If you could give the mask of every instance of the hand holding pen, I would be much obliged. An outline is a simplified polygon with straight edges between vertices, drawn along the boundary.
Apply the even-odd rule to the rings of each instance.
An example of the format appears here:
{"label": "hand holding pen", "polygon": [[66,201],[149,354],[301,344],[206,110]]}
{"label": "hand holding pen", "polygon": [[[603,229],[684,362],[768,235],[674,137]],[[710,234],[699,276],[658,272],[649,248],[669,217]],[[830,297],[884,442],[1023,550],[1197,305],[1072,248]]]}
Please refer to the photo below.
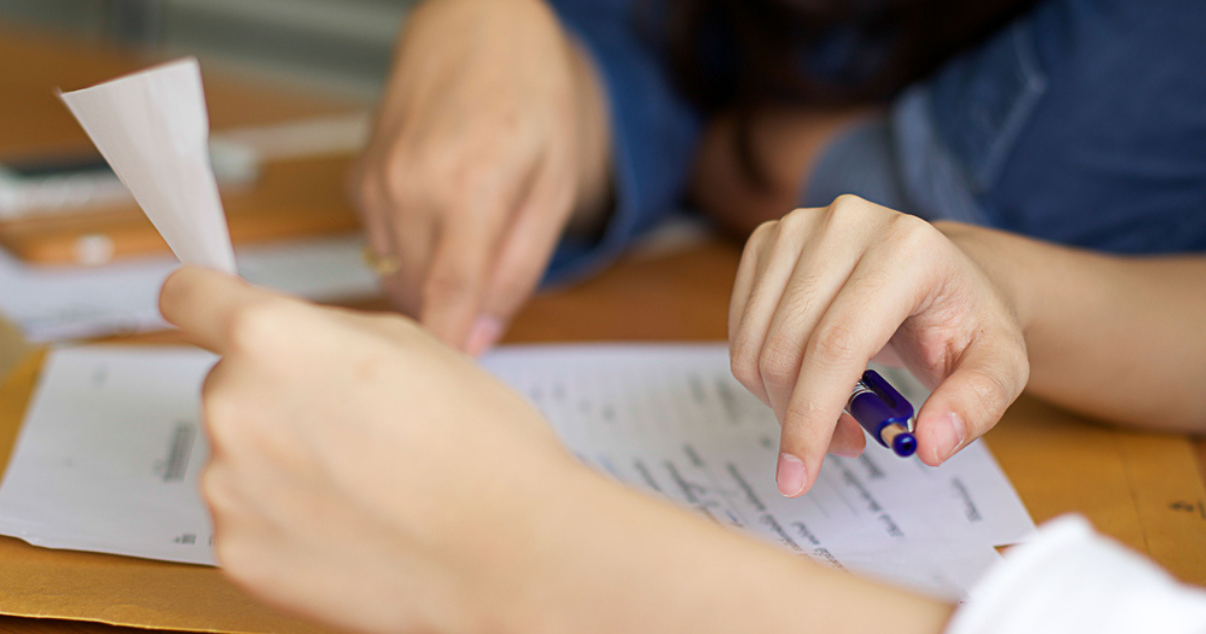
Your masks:
{"label": "hand holding pen", "polygon": [[849,456],[861,454],[866,442],[862,428],[845,409],[870,360],[902,364],[934,391],[916,415],[913,427],[917,454],[925,464],[938,465],[993,426],[1026,384],[1029,370],[1021,328],[1002,290],[966,254],[930,223],[845,195],[825,209],[798,209],[780,220],[762,225],[749,239],[737,276],[728,319],[733,376],[773,409],[782,427],[776,478],[780,492],[792,498],[811,488],[827,452]]}

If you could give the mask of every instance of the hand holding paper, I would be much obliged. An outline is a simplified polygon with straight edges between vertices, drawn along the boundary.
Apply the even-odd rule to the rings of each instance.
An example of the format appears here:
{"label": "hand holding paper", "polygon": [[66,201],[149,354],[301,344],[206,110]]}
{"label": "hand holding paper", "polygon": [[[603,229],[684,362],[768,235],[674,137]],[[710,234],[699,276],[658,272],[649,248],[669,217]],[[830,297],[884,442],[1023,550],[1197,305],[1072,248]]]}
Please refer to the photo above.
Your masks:
{"label": "hand holding paper", "polygon": [[235,274],[236,266],[229,234],[209,156],[208,143],[209,124],[197,59],[188,58],[60,96],[181,262]]}

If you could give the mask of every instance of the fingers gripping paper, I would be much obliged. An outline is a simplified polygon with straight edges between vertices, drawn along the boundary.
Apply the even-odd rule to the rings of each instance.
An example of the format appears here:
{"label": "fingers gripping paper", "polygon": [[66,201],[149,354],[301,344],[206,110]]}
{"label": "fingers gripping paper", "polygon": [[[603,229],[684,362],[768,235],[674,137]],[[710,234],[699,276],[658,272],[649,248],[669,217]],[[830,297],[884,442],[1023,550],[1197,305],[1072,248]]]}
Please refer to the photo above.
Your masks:
{"label": "fingers gripping paper", "polygon": [[209,128],[199,66],[195,58],[187,58],[92,87],[59,95],[182,263],[236,273],[235,261],[224,214],[209,158],[208,143]]}

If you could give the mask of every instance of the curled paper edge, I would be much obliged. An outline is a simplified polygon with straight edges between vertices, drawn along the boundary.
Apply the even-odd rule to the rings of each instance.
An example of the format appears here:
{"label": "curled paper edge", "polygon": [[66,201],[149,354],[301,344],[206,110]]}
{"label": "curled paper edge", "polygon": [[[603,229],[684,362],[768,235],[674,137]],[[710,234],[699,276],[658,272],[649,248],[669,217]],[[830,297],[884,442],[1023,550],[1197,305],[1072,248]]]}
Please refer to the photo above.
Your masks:
{"label": "curled paper edge", "polygon": [[199,65],[196,58],[190,57],[155,66],[80,90],[57,93],[178,258],[186,265],[200,265],[235,275],[236,265],[225,216],[209,159],[208,138],[209,128]]}

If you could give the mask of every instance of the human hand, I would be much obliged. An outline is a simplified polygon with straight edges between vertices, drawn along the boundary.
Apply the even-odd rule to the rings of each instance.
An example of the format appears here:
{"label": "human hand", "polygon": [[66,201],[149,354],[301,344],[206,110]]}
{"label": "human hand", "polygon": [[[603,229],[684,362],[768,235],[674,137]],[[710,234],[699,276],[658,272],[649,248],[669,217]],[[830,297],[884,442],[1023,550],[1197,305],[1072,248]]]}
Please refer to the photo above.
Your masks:
{"label": "human hand", "polygon": [[202,480],[203,494],[214,518],[216,555],[231,580],[269,603],[340,628],[366,632],[505,630],[507,616],[531,607],[515,596],[536,564],[534,528],[566,497],[580,467],[561,447],[548,426],[523,399],[401,317],[374,316],[315,306],[253,287],[236,278],[203,269],[184,268],[167,279],[160,298],[162,314],[200,344],[223,356],[204,386],[203,409],[212,452]]}
{"label": "human hand", "polygon": [[826,452],[857,456],[866,445],[861,427],[842,411],[858,378],[872,359],[900,362],[933,391],[916,416],[918,454],[924,463],[936,466],[991,428],[1027,384],[1029,369],[1023,332],[1009,298],[963,251],[931,224],[848,195],[821,209],[800,209],[759,227],[748,241],[738,272],[729,313],[730,350],[733,376],[774,410],[782,428],[776,480],[781,493],[793,497],[806,492],[816,479]]}
{"label": "human hand", "polygon": [[585,56],[568,38],[543,0],[427,0],[411,13],[399,43],[392,77],[380,104],[373,139],[351,176],[351,191],[361,213],[371,248],[388,267],[381,271],[383,287],[399,309],[415,317],[441,340],[476,355],[495,343],[516,311],[533,292],[567,223],[586,226],[597,222],[605,196],[609,156],[607,120],[601,89]]}

